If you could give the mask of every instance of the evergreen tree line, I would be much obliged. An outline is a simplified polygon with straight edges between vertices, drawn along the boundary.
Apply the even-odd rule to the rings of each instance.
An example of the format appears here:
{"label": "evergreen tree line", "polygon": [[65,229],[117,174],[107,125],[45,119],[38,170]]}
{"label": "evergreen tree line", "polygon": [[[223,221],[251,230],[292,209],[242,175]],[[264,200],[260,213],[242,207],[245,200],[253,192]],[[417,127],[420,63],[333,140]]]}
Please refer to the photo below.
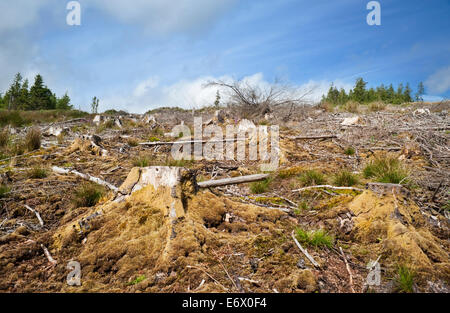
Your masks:
{"label": "evergreen tree line", "polygon": [[44,83],[42,76],[39,74],[35,76],[34,83],[30,88],[29,83],[27,79],[23,80],[22,74],[18,73],[15,76],[14,81],[4,95],[0,94],[0,109],[19,110],[51,110],[55,109],[66,110],[70,110],[74,107],[70,104],[70,99],[67,92],[59,99]]}
{"label": "evergreen tree line", "polygon": [[362,104],[376,101],[380,101],[384,103],[399,104],[415,101],[423,101],[422,95],[424,94],[425,90],[422,82],[419,83],[417,91],[413,97],[412,92],[408,82],[405,87],[401,82],[395,90],[392,84],[387,87],[383,84],[375,88],[366,89],[367,83],[362,78],[358,78],[353,89],[351,89],[347,95],[346,91],[342,88],[339,90],[334,86],[332,84],[326,96],[323,96],[322,101],[325,101],[335,105],[342,105],[350,101],[355,101]]}

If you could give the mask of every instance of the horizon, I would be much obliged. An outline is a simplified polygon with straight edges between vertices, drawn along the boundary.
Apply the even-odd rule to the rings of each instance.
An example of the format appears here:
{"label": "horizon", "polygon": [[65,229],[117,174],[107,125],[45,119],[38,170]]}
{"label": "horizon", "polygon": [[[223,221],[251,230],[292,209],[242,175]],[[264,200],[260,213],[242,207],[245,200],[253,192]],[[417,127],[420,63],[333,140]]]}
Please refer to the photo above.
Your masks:
{"label": "horizon", "polygon": [[422,80],[425,85],[424,101],[438,101],[450,97],[450,44],[448,40],[450,22],[446,16],[450,5],[448,1],[381,1],[381,25],[368,25],[366,21],[368,1],[344,1],[329,3],[318,1],[312,4],[305,1],[260,1],[256,3],[220,0],[215,2],[182,0],[175,5],[159,1],[137,1],[132,5],[116,0],[79,1],[81,8],[81,25],[70,26],[66,22],[68,1],[45,0],[41,1],[22,0],[0,5],[0,67],[2,71],[0,82],[0,92],[5,93],[18,71],[32,83],[36,74],[42,74],[45,84],[60,97],[67,91],[75,108],[87,111],[94,96],[100,99],[99,111],[103,112],[110,109],[141,113],[160,107],[176,107],[191,109],[213,104],[217,89],[202,87],[209,80],[245,79],[258,86],[266,86],[277,78],[301,90],[313,89],[311,100],[318,101],[331,85],[348,90],[353,87],[357,77],[363,77],[369,88],[384,84],[409,83],[414,93]]}

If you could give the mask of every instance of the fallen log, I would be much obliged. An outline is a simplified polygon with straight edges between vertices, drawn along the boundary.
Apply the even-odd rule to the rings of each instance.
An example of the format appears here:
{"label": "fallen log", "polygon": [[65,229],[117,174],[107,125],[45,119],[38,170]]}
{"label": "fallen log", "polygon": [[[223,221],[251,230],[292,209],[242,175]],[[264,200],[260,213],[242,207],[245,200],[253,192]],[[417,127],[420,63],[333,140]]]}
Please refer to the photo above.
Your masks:
{"label": "fallen log", "polygon": [[64,169],[53,165],[52,170],[55,172],[59,174],[73,174],[82,178],[93,182],[106,187],[115,192],[119,192],[119,189],[115,186],[101,179],[87,174],[81,173],[75,170]]}
{"label": "fallen log", "polygon": [[288,139],[297,140],[305,140],[322,139],[330,139],[337,138],[337,136],[335,135],[316,135],[314,136],[298,136],[288,137]]}
{"label": "fallen log", "polygon": [[39,223],[43,228],[44,224],[44,223],[39,213],[40,212],[38,212],[34,209],[27,205],[24,205],[26,209],[27,209],[34,213],[39,221]]}
{"label": "fallen log", "polygon": [[201,144],[208,143],[231,142],[238,141],[243,141],[246,139],[244,138],[234,138],[230,139],[212,140],[186,140],[167,142],[163,142],[159,141],[153,142],[147,142],[139,143],[139,145],[157,146],[162,145],[169,145],[180,144],[178,145],[188,144],[203,143]]}
{"label": "fallen log", "polygon": [[338,190],[353,190],[363,192],[364,190],[359,188],[353,187],[340,187],[329,185],[317,185],[315,186],[311,186],[305,187],[298,189],[292,190],[292,192],[297,192],[312,189],[326,188]]}
{"label": "fallen log", "polygon": [[216,180],[211,180],[197,183],[198,187],[203,188],[215,187],[219,186],[223,186],[227,185],[244,183],[253,182],[263,180],[269,177],[269,174],[253,174],[255,175],[250,175],[231,178],[220,179]]}

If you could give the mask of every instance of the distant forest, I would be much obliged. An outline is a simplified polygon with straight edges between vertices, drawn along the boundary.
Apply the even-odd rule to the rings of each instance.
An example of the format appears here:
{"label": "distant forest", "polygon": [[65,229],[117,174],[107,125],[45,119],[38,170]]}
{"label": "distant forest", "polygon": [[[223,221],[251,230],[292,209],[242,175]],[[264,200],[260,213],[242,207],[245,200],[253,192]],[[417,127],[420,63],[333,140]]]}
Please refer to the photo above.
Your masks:
{"label": "distant forest", "polygon": [[19,110],[52,110],[56,109],[63,110],[69,110],[74,109],[70,103],[70,99],[67,93],[60,98],[57,97],[44,83],[42,76],[39,74],[35,76],[34,83],[30,88],[29,83],[27,79],[23,80],[22,74],[18,73],[14,76],[14,81],[4,95],[0,92],[0,109]]}
{"label": "distant forest", "polygon": [[391,104],[400,104],[415,101],[423,101],[424,87],[422,82],[419,83],[416,94],[412,95],[412,91],[408,83],[404,87],[403,83],[398,85],[397,89],[394,89],[393,85],[391,84],[387,87],[383,84],[375,88],[366,89],[367,83],[362,78],[358,78],[353,89],[350,90],[348,94],[346,92],[342,87],[339,91],[333,84],[330,88],[326,96],[324,95],[321,102],[327,102],[336,105],[342,105],[350,101],[354,101],[363,104],[378,101]]}

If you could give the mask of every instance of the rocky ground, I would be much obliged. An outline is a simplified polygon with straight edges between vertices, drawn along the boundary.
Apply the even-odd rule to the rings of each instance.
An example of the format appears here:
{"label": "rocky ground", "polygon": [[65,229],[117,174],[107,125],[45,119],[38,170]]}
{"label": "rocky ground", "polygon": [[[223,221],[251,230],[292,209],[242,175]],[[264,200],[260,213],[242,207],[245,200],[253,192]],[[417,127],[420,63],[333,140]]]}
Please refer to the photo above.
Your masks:
{"label": "rocky ground", "polygon": [[[170,145],[146,145],[140,143],[174,141],[179,135],[170,133],[173,126],[183,123],[192,129],[193,116],[202,116],[203,123],[224,126],[241,121],[243,117],[224,109],[216,115],[213,109],[194,112],[174,109],[159,110],[143,116],[124,114],[93,116],[37,125],[43,136],[41,148],[18,156],[2,158],[0,165],[3,191],[0,200],[0,291],[5,292],[406,292],[447,292],[450,277],[449,246],[450,121],[448,103],[388,107],[376,112],[335,112],[315,107],[298,109],[286,120],[281,112],[275,112],[253,122],[257,125],[280,125],[280,166],[266,181],[209,188],[197,188],[196,182],[260,173],[258,161],[176,161],[170,155]],[[142,185],[140,190],[133,189],[148,166],[184,167],[175,189],[167,186]],[[86,186],[86,179],[76,175],[72,170],[106,181],[112,188],[102,187],[101,198],[93,203],[79,204],[80,187]],[[398,168],[387,176],[369,175],[367,165],[377,160],[390,160]],[[75,260],[81,265],[81,286],[68,286],[66,279],[71,270],[66,264]],[[367,285],[368,263],[377,260],[380,265],[381,285]],[[9,128],[12,140],[21,140],[30,129],[24,128]],[[54,166],[71,172],[66,174],[55,172]],[[297,243],[307,250],[308,256],[299,249]]]}

